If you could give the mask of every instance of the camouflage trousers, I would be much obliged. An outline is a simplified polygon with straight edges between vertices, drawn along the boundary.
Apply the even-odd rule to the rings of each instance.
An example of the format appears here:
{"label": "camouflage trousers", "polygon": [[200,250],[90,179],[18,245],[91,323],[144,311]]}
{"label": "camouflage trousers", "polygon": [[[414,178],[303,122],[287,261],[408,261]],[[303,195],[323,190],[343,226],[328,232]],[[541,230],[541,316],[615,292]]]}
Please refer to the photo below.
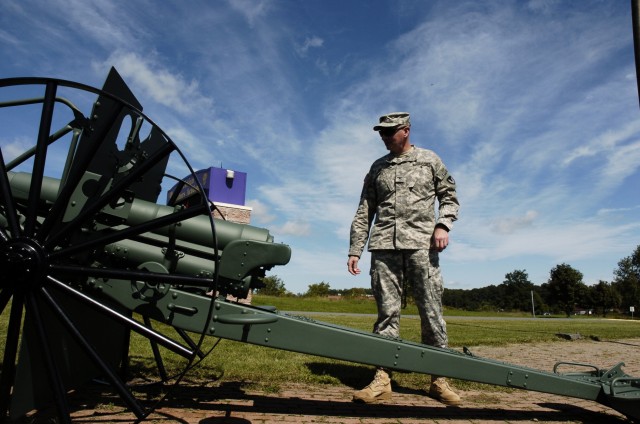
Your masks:
{"label": "camouflage trousers", "polygon": [[438,252],[426,250],[372,250],[371,255],[371,283],[378,310],[378,318],[374,325],[374,333],[396,338],[400,338],[400,319],[402,304],[403,289],[412,289],[415,302],[419,312],[421,323],[421,338],[423,344],[439,347],[448,347],[448,340],[442,307],[443,282],[439,266],[439,259]]}

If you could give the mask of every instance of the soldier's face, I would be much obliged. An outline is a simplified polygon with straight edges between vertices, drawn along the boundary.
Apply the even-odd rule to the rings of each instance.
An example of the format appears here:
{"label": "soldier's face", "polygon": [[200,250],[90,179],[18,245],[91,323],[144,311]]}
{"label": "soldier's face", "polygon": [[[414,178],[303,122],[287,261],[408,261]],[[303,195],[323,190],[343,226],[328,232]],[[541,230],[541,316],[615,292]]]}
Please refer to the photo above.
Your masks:
{"label": "soldier's face", "polygon": [[399,129],[393,128],[380,130],[379,133],[381,138],[385,144],[386,148],[393,154],[397,155],[407,151],[410,146],[408,142],[409,127]]}

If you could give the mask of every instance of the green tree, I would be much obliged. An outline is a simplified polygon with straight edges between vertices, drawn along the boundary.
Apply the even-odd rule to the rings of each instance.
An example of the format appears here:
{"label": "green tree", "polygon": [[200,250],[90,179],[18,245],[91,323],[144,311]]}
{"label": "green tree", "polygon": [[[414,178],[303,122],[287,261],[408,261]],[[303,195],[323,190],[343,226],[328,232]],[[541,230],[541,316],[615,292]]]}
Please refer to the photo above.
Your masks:
{"label": "green tree", "polygon": [[640,306],[640,244],[630,256],[624,258],[618,262],[618,268],[614,270],[614,281],[612,285],[622,297],[621,306],[624,310],[628,310],[630,306]]}
{"label": "green tree", "polygon": [[531,310],[531,293],[534,288],[534,284],[529,281],[528,276],[525,270],[514,270],[514,271],[505,275],[505,279],[499,287],[501,293],[500,300],[500,308],[507,310],[514,310],[527,311]]}
{"label": "green tree", "polygon": [[583,274],[567,264],[562,264],[557,266],[550,271],[550,277],[548,283],[548,289],[551,296],[551,301],[557,308],[565,313],[569,317],[577,305],[580,291],[585,284],[582,282]]}
{"label": "green tree", "polygon": [[364,288],[353,288],[346,290],[343,292],[345,296],[350,297],[356,298],[361,297],[366,297],[367,293],[366,289]]}
{"label": "green tree", "polygon": [[331,289],[329,284],[324,282],[309,284],[308,289],[304,296],[309,297],[325,297],[329,295]]}
{"label": "green tree", "polygon": [[593,310],[596,306],[596,302],[592,295],[593,295],[593,291],[587,285],[580,281],[576,288],[576,298],[575,302],[576,306],[588,310]]}
{"label": "green tree", "polygon": [[261,280],[264,286],[256,290],[256,292],[263,295],[278,296],[284,296],[287,292],[283,281],[279,277],[274,275],[274,276],[263,277]]}
{"label": "green tree", "polygon": [[592,292],[591,297],[593,298],[596,311],[599,311],[605,318],[608,311],[615,308],[619,308],[622,300],[620,295],[613,285],[601,279],[596,285],[591,288]]}

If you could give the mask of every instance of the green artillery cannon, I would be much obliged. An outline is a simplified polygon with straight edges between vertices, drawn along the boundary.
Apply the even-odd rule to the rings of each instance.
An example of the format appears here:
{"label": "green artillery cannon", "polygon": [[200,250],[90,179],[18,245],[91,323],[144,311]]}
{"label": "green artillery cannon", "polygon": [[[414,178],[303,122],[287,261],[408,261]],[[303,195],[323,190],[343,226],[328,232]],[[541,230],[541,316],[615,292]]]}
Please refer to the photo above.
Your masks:
{"label": "green artillery cannon", "polygon": [[[0,79],[0,113],[23,108],[36,122],[37,133],[27,135],[36,142],[7,163],[0,149],[0,311],[9,315],[0,380],[0,420],[15,420],[30,412],[54,403],[60,422],[71,422],[67,393],[96,377],[106,380],[140,421],[149,413],[128,387],[122,372],[126,365],[130,332],[138,333],[150,341],[159,370],[164,375],[160,346],[186,359],[189,365],[201,354],[202,339],[210,336],[399,370],[430,374],[597,401],[635,419],[640,419],[640,379],[624,374],[622,362],[607,369],[587,365],[584,372],[561,374],[558,367],[549,373],[453,351],[385,337],[289,315],[270,308],[248,305],[227,298],[244,299],[270,268],[290,262],[290,247],[275,242],[268,230],[213,218],[212,206],[192,168],[170,138],[142,113],[142,107],[113,68],[102,90],[67,81],[38,78]],[[177,180],[176,194],[187,184],[201,197],[190,208],[179,205],[174,194],[165,206],[156,203],[164,185]],[[87,93],[97,95],[88,118],[68,99],[73,95],[86,102]],[[176,159],[185,167],[192,183],[169,176],[165,170],[175,168]],[[44,95],[27,98],[15,96],[24,87],[44,89]]]}

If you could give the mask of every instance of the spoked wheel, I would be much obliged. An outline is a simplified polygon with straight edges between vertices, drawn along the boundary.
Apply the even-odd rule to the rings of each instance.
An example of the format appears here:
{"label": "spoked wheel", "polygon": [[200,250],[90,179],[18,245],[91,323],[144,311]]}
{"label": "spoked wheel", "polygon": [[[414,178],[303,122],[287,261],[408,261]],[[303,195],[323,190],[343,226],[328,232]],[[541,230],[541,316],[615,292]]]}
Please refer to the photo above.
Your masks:
{"label": "spoked wheel", "polygon": [[[3,144],[0,153],[0,328],[6,327],[0,382],[0,421],[18,418],[37,408],[54,403],[60,422],[71,422],[67,392],[94,378],[105,379],[140,421],[150,412],[126,385],[122,373],[131,331],[148,339],[157,353],[160,347],[183,357],[185,370],[200,352],[201,337],[194,341],[184,331],[177,334],[150,323],[155,319],[163,323],[171,319],[154,306],[173,287],[189,286],[189,291],[202,295],[216,290],[218,252],[209,202],[193,169],[170,138],[141,112],[141,107],[113,68],[102,90],[67,81],[35,78],[0,79],[0,125]],[[191,246],[177,238],[182,224],[197,217],[204,226],[197,235],[202,241]],[[160,192],[174,186],[167,202],[172,205],[189,191],[192,207],[157,206]],[[179,183],[165,173],[167,167],[190,177]],[[191,267],[178,264],[177,257],[191,255],[198,264]],[[91,105],[91,115],[83,116],[79,105]],[[136,299],[130,306],[119,299]],[[161,376],[169,378],[162,366]]]}

